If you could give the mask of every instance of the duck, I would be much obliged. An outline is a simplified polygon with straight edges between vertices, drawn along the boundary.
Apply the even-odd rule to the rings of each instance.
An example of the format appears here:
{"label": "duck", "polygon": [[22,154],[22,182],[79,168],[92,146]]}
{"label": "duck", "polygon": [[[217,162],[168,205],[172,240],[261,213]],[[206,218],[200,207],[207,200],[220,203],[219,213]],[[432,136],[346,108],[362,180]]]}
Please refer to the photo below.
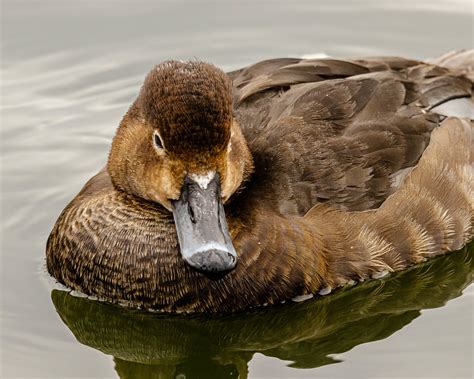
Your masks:
{"label": "duck", "polygon": [[227,313],[327,295],[337,289],[370,279],[379,279],[435,256],[460,249],[474,237],[474,104],[472,94],[474,75],[474,50],[453,52],[428,62],[396,57],[371,57],[351,59],[273,58],[227,73],[212,64],[196,60],[162,62],[149,72],[137,96],[120,123],[112,142],[106,166],[90,179],[60,215],[49,236],[46,248],[46,267],[51,276],[70,289],[94,298],[131,307],[170,313]]}

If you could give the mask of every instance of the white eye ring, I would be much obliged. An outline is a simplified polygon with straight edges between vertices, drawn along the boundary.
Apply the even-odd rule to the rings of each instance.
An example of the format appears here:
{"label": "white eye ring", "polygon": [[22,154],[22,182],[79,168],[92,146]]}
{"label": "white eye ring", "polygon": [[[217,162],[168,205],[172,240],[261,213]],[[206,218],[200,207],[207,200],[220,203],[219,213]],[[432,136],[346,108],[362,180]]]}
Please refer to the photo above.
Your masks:
{"label": "white eye ring", "polygon": [[153,143],[156,149],[161,150],[159,151],[164,150],[164,145],[160,135],[159,136],[159,132],[156,130],[154,130],[153,135]]}

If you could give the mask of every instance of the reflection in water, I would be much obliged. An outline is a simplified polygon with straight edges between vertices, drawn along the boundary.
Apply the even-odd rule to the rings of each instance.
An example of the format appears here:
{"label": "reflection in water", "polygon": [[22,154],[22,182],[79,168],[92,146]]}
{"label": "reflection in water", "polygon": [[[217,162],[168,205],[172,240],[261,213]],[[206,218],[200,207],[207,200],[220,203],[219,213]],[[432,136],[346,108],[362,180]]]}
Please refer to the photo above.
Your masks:
{"label": "reflection in water", "polygon": [[114,357],[116,370],[120,378],[246,378],[248,373],[247,365],[255,352],[293,362],[290,366],[300,368],[312,368],[337,362],[328,355],[347,351],[360,344],[386,338],[418,317],[421,309],[439,307],[451,299],[460,295],[462,291],[472,280],[474,242],[462,250],[432,260],[381,280],[372,280],[347,289],[343,289],[329,296],[298,304],[278,306],[241,314],[215,316],[191,315],[161,315],[129,309],[72,296],[66,291],[52,290],[52,299],[57,311],[79,342],[92,347]]}

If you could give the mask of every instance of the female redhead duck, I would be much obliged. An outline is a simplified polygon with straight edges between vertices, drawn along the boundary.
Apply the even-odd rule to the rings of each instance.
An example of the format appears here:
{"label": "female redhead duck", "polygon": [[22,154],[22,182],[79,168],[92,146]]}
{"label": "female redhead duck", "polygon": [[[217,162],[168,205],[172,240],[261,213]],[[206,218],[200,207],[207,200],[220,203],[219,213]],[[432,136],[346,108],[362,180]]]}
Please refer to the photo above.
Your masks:
{"label": "female redhead duck", "polygon": [[458,249],[472,239],[474,218],[474,139],[472,91],[472,51],[447,55],[431,63],[398,58],[369,58],[353,60],[287,58],[267,60],[227,74],[209,63],[168,61],[159,65],[148,74],[138,96],[122,120],[114,138],[106,167],[91,179],[64,210],[53,228],[47,244],[47,268],[51,275],[70,288],[95,297],[132,306],[168,312],[228,312],[330,293],[333,289],[370,278],[378,278],[438,254]]}

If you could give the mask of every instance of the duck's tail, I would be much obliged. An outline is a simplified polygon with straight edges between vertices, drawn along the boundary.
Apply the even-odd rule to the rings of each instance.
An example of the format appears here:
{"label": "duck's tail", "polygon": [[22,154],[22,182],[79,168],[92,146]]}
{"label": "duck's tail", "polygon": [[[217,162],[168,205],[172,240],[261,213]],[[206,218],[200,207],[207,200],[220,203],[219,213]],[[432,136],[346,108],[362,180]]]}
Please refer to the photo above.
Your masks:
{"label": "duck's tail", "polygon": [[304,218],[308,221],[317,224],[318,233],[330,262],[328,267],[333,267],[331,286],[341,285],[354,278],[376,277],[386,272],[400,270],[410,265],[424,260],[429,257],[459,249],[473,238],[474,226],[474,124],[467,120],[456,118],[448,118],[432,133],[430,142],[418,164],[405,178],[395,193],[388,197],[378,209],[364,212],[344,212],[321,204],[314,207]]}
{"label": "duck's tail", "polygon": [[463,49],[461,50],[454,50],[435,58],[428,60],[428,63],[458,71],[465,75],[473,81],[474,81],[474,49],[467,50]]}
{"label": "duck's tail", "polygon": [[[474,49],[469,50],[457,50],[449,52],[439,57],[429,60],[428,63],[447,68],[449,69],[451,75],[461,75],[465,76],[474,82]],[[461,117],[465,118],[474,119],[474,100],[472,97],[458,96],[454,96],[449,98],[432,108],[431,111],[445,116]]]}

